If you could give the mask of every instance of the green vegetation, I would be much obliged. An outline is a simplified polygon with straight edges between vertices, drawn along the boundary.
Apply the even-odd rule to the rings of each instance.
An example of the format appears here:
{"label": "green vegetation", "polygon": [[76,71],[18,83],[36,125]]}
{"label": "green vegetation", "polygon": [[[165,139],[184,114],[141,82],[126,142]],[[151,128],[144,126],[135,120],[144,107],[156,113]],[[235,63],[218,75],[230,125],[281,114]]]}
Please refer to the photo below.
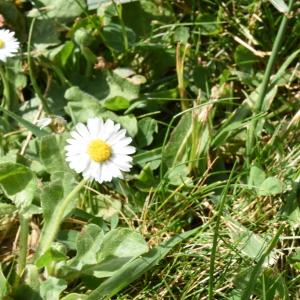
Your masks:
{"label": "green vegetation", "polygon": [[[21,46],[19,53],[0,63],[1,82],[0,137],[0,299],[69,300],[136,299],[300,299],[300,209],[299,205],[300,159],[300,80],[299,57],[300,33],[299,2],[291,0],[249,1],[93,0],[2,0],[0,4],[0,26],[14,32]],[[101,183],[84,179],[70,168],[65,157],[66,140],[78,122],[86,123],[92,117],[112,120],[126,129],[136,150],[133,156],[133,168],[121,178]]]}

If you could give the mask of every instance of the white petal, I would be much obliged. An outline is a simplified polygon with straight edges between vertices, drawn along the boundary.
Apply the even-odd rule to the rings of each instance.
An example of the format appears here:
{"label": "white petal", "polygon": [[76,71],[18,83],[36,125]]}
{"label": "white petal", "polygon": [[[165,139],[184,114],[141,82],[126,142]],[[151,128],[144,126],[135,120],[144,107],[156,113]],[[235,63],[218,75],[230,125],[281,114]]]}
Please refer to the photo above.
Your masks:
{"label": "white petal", "polygon": [[124,162],[129,163],[127,162],[132,162],[133,158],[130,156],[122,154],[113,154],[113,156],[111,158],[112,161],[115,162],[119,163],[120,161],[120,163]]}
{"label": "white petal", "polygon": [[136,148],[132,146],[127,146],[123,147],[113,147],[113,152],[116,154],[132,154],[136,152]]}
{"label": "white petal", "polygon": [[124,129],[121,130],[113,134],[108,138],[107,142],[108,142],[112,145],[113,145],[121,139],[125,137],[126,133],[126,130]]}
{"label": "white petal", "polygon": [[90,118],[89,120],[88,118],[87,125],[88,129],[92,138],[97,138],[103,127],[103,120],[99,118]]}
{"label": "white petal", "polygon": [[73,131],[69,133],[71,134],[70,135],[76,140],[80,142],[84,141],[86,139],[82,137],[78,132],[74,131]]}
{"label": "white petal", "polygon": [[114,144],[115,149],[116,148],[120,148],[124,147],[128,145],[132,142],[132,138],[128,137],[124,137],[126,138],[123,138]]}
{"label": "white petal", "polygon": [[114,164],[122,171],[128,172],[132,167],[133,166],[129,163],[128,159],[126,162],[125,157],[125,156],[123,157],[114,157],[112,160],[113,164]]}
{"label": "white petal", "polygon": [[80,123],[78,123],[75,128],[76,128],[77,132],[79,133],[81,137],[86,138],[90,136],[90,134],[87,128],[84,124]]}
{"label": "white petal", "polygon": [[82,172],[88,168],[89,168],[90,162],[89,157],[86,155],[77,155],[79,156],[74,156],[72,157],[72,161],[70,163],[70,167],[76,171],[77,173],[81,173]]}
{"label": "white petal", "polygon": [[105,141],[110,137],[114,130],[114,122],[112,120],[108,119],[104,124],[102,129],[98,136],[101,139]]}

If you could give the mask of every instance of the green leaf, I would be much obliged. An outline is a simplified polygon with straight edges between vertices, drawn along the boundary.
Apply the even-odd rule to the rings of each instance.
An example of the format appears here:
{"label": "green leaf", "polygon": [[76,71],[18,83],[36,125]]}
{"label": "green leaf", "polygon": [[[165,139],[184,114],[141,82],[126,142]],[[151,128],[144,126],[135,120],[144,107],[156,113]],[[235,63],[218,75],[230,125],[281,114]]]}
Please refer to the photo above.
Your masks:
{"label": "green leaf", "polygon": [[53,248],[49,248],[42,256],[40,256],[36,262],[36,267],[39,268],[46,267],[54,263],[55,262],[63,261],[67,259],[67,256],[63,253]]}
{"label": "green leaf", "polygon": [[56,278],[54,277],[48,277],[47,280],[42,282],[40,286],[40,296],[41,294],[43,300],[59,300],[59,295],[60,297],[61,292],[65,290],[67,286],[67,284],[65,280]]}
{"label": "green leaf", "polygon": [[65,159],[64,152],[63,150],[65,146],[65,137],[62,135],[56,135],[52,134],[42,138],[40,141],[39,153],[40,157],[42,163],[50,174],[57,172],[57,174],[66,171],[66,172],[70,171]]}
{"label": "green leaf", "polygon": [[287,218],[288,221],[293,228],[298,228],[300,225],[300,209],[298,201],[298,189],[299,183],[297,182],[293,182],[292,185],[292,189],[285,195],[285,199],[284,200],[285,204],[283,207],[283,216]]}
{"label": "green leaf", "polygon": [[9,286],[7,281],[2,271],[2,268],[0,263],[0,298],[3,299],[4,299],[5,296],[7,296]]}
{"label": "green leaf", "polygon": [[185,44],[187,43],[190,35],[188,27],[180,26],[175,29],[173,40],[174,38],[174,42],[179,42]]}
{"label": "green leaf", "polygon": [[[39,12],[43,12],[39,15],[42,17],[55,18],[67,19],[65,18],[74,18],[82,14],[83,13],[85,8],[86,8],[86,4],[84,0],[75,0],[77,1],[69,0],[40,0],[39,2],[38,0],[39,8]],[[34,9],[30,12],[29,16],[35,16],[37,13],[36,9]]]}
{"label": "green leaf", "polygon": [[179,163],[184,162],[187,158],[188,151],[189,147],[189,141],[192,131],[192,118],[191,113],[185,113],[181,118],[177,125],[173,130],[170,137],[168,142],[163,151],[163,162],[169,167],[173,166]]}
{"label": "green leaf", "polygon": [[258,60],[256,56],[250,51],[248,49],[241,45],[239,45],[235,50],[234,56],[235,62],[238,66],[241,69],[247,72],[249,72],[250,68],[252,67],[254,63],[258,62]]}
{"label": "green leaf", "polygon": [[134,164],[136,164],[142,167],[142,169],[146,165],[148,164],[151,169],[154,170],[158,168],[161,162],[161,149],[160,147],[147,151],[141,151],[137,154],[134,157]]}
{"label": "green leaf", "polygon": [[126,39],[128,44],[127,46],[131,47],[135,44],[136,36],[133,30],[125,26],[124,31],[121,25],[113,23],[110,23],[104,27],[102,31],[102,35],[104,39],[105,44],[110,48],[118,52],[123,52],[127,51],[125,41]]}
{"label": "green leaf", "polygon": [[35,176],[33,172],[28,168],[23,165],[19,164],[11,163],[0,163],[0,185],[6,194],[9,199],[11,199],[22,213],[26,213],[30,209],[33,198],[37,189],[37,181]]}
{"label": "green leaf", "polygon": [[151,189],[153,189],[153,187],[158,185],[158,181],[155,177],[153,173],[153,171],[150,166],[150,164],[146,164],[141,171],[139,175],[135,176],[135,178],[137,181],[135,184],[135,186],[139,189],[143,191],[148,191]]}
{"label": "green leaf", "polygon": [[92,117],[102,112],[103,110],[101,103],[97,99],[91,95],[82,91],[78,86],[74,86],[66,90],[65,95],[65,99],[69,100],[66,108],[67,113],[72,117],[74,123],[81,122],[86,122],[88,118]]}
{"label": "green leaf", "polygon": [[170,168],[169,169],[167,173],[167,177],[169,181],[170,184],[173,185],[177,186],[181,184],[186,183],[184,184],[192,183],[191,178],[188,177],[189,173],[189,168],[184,164],[179,164],[175,166]]}
{"label": "green leaf", "polygon": [[94,224],[88,224],[79,236],[77,240],[77,255],[71,260],[70,260],[67,266],[61,268],[61,274],[63,274],[72,280],[82,274],[92,275],[98,278],[107,277],[111,276],[121,268],[124,264],[138,256],[148,251],[148,247],[141,235],[136,232],[126,228],[121,228],[113,229],[105,235],[100,227]]}
{"label": "green leaf", "polygon": [[127,109],[129,106],[129,101],[125,98],[121,96],[117,96],[112,98],[111,98],[104,101],[103,106],[108,109],[115,111]]}
{"label": "green leaf", "polygon": [[158,125],[156,120],[152,118],[148,117],[141,119],[138,123],[138,133],[136,137],[136,140],[139,147],[142,148],[146,146],[148,146],[152,143],[154,134],[158,132]]}
{"label": "green leaf", "polygon": [[218,19],[215,15],[204,13],[206,14],[199,15],[196,21],[202,24],[199,24],[200,32],[201,35],[215,35],[219,34],[221,28],[219,22],[218,23]]}
{"label": "green leaf", "polygon": [[269,177],[265,179],[259,188],[258,195],[261,196],[267,196],[276,195],[282,193],[284,189],[284,185],[283,184],[278,178],[274,177]]}
{"label": "green leaf", "polygon": [[85,265],[90,264],[97,264],[97,253],[100,249],[102,245],[104,236],[103,230],[98,226],[94,224],[88,224],[80,233],[77,238],[76,246],[77,252],[75,257],[70,261],[69,266],[75,268],[79,270]]}
{"label": "green leaf", "polygon": [[[226,224],[229,229],[230,235],[235,244],[237,248],[243,256],[249,257],[257,261],[259,260],[267,248],[269,241],[256,234],[249,230],[238,222],[227,217],[226,220]],[[271,251],[265,258],[263,262],[263,266],[268,266],[272,265],[276,262],[277,258],[275,251]]]}
{"label": "green leaf", "polygon": [[97,215],[107,221],[111,220],[113,217],[118,215],[118,214],[121,210],[122,204],[120,200],[119,199],[115,199],[112,197],[108,195],[102,194],[98,195],[97,194],[98,206],[98,211]]}
{"label": "green leaf", "polygon": [[[41,194],[41,202],[43,210],[44,223],[43,232],[45,229],[45,227],[51,227],[52,221],[56,216],[53,213],[58,205],[59,206],[61,201],[69,194],[74,187],[75,187],[76,183],[73,177],[72,178],[67,172],[63,177],[59,176],[55,180],[44,185]],[[73,203],[65,210],[64,215],[65,216],[70,213],[73,208],[75,204]]]}
{"label": "green leaf", "polygon": [[59,34],[59,32],[55,21],[50,19],[46,17],[46,18],[36,20],[36,22],[33,31],[32,39],[32,43],[36,49],[40,51],[45,50],[47,47],[54,46],[60,43]]}
{"label": "green leaf", "polygon": [[120,257],[135,257],[140,255],[148,251],[148,247],[146,242],[140,234],[136,232],[126,228],[118,228],[113,230],[112,230],[107,234],[105,235],[102,246],[101,250],[98,256],[98,261],[103,261],[111,256]]}
{"label": "green leaf", "polygon": [[109,87],[109,94],[104,98],[104,102],[112,98],[119,97],[127,99],[129,101],[136,99],[139,95],[139,89],[140,89],[139,85],[134,84],[129,80],[118,75],[114,72],[107,72],[106,75],[106,81]]}
{"label": "green leaf", "polygon": [[256,187],[254,188],[259,188],[263,182],[265,180],[266,176],[265,172],[258,167],[256,166],[252,166],[250,170],[250,172],[248,182],[249,187],[251,188]]}
{"label": "green leaf", "polygon": [[88,294],[87,300],[97,300],[106,299],[115,295],[120,291],[131,283],[136,280],[149,270],[160,262],[176,245],[189,237],[194,234],[200,229],[197,228],[183,233],[171,238],[160,245],[154,248],[147,253],[126,264],[112,276],[99,285],[89,296]]}

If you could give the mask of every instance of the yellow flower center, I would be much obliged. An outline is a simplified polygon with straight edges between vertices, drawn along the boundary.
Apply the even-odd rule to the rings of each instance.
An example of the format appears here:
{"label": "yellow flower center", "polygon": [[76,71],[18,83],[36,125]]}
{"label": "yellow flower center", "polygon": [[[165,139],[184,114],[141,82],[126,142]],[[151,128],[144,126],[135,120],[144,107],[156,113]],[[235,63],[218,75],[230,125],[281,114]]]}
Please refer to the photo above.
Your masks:
{"label": "yellow flower center", "polygon": [[95,161],[96,162],[101,162],[105,161],[109,159],[111,155],[111,147],[106,143],[100,139],[96,139],[92,141],[91,141],[88,146],[87,148],[87,152],[91,160]]}
{"label": "yellow flower center", "polygon": [[0,40],[0,49],[4,48],[5,47],[5,43],[1,38]]}

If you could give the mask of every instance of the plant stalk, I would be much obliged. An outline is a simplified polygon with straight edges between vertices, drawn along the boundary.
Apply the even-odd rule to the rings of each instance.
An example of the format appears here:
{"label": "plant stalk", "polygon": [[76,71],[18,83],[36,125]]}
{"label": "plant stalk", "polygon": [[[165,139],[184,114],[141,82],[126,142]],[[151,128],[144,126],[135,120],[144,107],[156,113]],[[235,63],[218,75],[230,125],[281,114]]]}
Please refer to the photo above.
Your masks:
{"label": "plant stalk", "polygon": [[[289,9],[287,13],[283,17],[279,28],[273,45],[272,52],[267,64],[263,79],[255,107],[254,113],[257,114],[261,113],[264,109],[264,102],[268,89],[269,82],[272,70],[276,60],[282,41],[285,31],[289,14],[293,5],[294,0],[289,0]],[[255,133],[258,121],[257,118],[254,118],[251,123],[248,132],[247,142],[246,149],[248,166],[249,166],[253,155],[253,151],[255,138]]]}
{"label": "plant stalk", "polygon": [[38,85],[35,77],[34,74],[32,66],[31,54],[30,52],[32,36],[34,25],[36,20],[34,17],[33,19],[30,26],[28,38],[27,47],[27,59],[29,70],[29,74],[32,85],[34,90],[41,102],[43,109],[47,114],[51,114],[51,111],[47,103],[47,101],[43,94],[42,93]]}
{"label": "plant stalk", "polygon": [[17,269],[16,271],[17,275],[15,285],[17,286],[21,278],[25,268],[26,264],[28,245],[29,225],[29,219],[24,216],[21,213],[19,216],[20,221],[20,225],[19,246],[19,254],[17,262]]}
{"label": "plant stalk", "polygon": [[50,226],[46,227],[46,229],[43,233],[40,241],[40,245],[38,251],[37,249],[36,258],[37,258],[44,254],[51,246],[51,245],[55,239],[57,234],[59,230],[59,228],[64,218],[64,214],[66,209],[69,205],[74,199],[76,195],[84,185],[85,184],[87,180],[86,179],[82,179],[82,180],[64,199],[60,205],[59,206],[58,204],[53,212],[54,219],[53,217],[53,220],[51,228]]}
{"label": "plant stalk", "polygon": [[0,74],[3,85],[3,101],[1,105],[3,107],[9,110],[10,108],[10,89],[9,84],[6,77],[4,69],[2,64],[0,64]]}
{"label": "plant stalk", "polygon": [[185,101],[186,97],[186,91],[184,81],[184,64],[186,55],[189,48],[188,44],[184,46],[184,50],[181,56],[181,44],[179,43],[177,44],[176,53],[176,69],[178,84],[178,89],[179,95],[181,99],[181,107],[182,111],[184,111],[189,108],[187,101]]}

